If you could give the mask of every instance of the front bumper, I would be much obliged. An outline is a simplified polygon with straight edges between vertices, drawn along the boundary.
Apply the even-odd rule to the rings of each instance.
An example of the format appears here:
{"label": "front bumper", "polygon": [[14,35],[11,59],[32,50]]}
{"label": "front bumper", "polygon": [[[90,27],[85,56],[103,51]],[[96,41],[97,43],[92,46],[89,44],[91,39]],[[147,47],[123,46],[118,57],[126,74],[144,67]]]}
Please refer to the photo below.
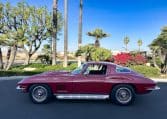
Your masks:
{"label": "front bumper", "polygon": [[18,90],[20,92],[26,92],[26,88],[24,88],[18,85],[16,88],[16,90]]}
{"label": "front bumper", "polygon": [[148,88],[147,90],[149,91],[160,90],[160,87],[158,86],[156,86],[152,88]]}

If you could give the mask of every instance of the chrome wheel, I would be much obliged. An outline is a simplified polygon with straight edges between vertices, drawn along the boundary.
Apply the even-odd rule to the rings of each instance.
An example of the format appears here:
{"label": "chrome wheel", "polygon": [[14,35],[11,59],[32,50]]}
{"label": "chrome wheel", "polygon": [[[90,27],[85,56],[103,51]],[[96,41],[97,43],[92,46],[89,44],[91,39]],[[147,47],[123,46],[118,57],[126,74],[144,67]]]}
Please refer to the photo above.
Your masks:
{"label": "chrome wheel", "polygon": [[132,99],[132,92],[129,88],[123,87],[122,87],[118,89],[117,90],[115,94],[116,99],[119,103],[124,104],[125,104],[129,103]]}
{"label": "chrome wheel", "polygon": [[33,88],[32,93],[32,97],[35,101],[39,103],[45,101],[46,100],[48,96],[48,92],[46,88],[43,86],[37,86]]}

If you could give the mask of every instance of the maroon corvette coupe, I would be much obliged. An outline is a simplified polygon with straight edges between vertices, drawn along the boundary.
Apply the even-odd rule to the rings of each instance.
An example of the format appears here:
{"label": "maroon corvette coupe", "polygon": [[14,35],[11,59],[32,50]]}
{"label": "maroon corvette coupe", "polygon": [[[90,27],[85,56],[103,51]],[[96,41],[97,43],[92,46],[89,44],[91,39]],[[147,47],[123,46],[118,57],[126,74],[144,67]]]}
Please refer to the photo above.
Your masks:
{"label": "maroon corvette coupe", "polygon": [[29,77],[22,80],[22,81],[18,82],[17,89],[23,91],[21,92],[29,93],[30,97],[31,100],[35,103],[47,103],[52,96],[56,96],[57,99],[107,99],[111,100],[115,103],[121,105],[128,105],[134,102],[136,94],[145,94],[151,92],[151,91],[160,89],[156,84],[155,82],[147,78],[142,75],[135,72],[125,67],[120,66],[115,64],[104,62],[89,62],[82,65],[82,66],[71,72],[58,71],[52,72],[47,72]]}

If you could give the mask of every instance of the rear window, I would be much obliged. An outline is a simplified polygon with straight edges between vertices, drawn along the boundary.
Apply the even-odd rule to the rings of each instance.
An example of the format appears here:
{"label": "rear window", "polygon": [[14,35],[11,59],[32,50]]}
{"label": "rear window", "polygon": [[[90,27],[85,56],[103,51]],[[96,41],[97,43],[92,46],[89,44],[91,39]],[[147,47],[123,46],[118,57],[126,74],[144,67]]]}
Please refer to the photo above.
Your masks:
{"label": "rear window", "polygon": [[117,66],[116,68],[116,72],[121,73],[130,73],[131,71],[129,68],[125,67]]}

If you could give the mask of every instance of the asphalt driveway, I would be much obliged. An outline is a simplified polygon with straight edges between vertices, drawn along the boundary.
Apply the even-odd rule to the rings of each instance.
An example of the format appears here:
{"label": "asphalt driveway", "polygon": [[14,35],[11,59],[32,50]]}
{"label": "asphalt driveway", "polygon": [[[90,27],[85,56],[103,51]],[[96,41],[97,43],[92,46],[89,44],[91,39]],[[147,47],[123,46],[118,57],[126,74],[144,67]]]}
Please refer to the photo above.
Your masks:
{"label": "asphalt driveway", "polygon": [[16,84],[19,80],[0,80],[0,119],[167,119],[167,83],[162,83],[158,85],[161,87],[161,90],[157,91],[151,93],[146,95],[138,96],[136,101],[134,105],[124,107],[115,105],[107,101],[99,101],[91,100],[87,101],[81,100],[83,101],[71,100],[54,100],[50,103],[48,104],[44,104],[40,105],[31,103],[27,94],[19,93],[15,90]]}

